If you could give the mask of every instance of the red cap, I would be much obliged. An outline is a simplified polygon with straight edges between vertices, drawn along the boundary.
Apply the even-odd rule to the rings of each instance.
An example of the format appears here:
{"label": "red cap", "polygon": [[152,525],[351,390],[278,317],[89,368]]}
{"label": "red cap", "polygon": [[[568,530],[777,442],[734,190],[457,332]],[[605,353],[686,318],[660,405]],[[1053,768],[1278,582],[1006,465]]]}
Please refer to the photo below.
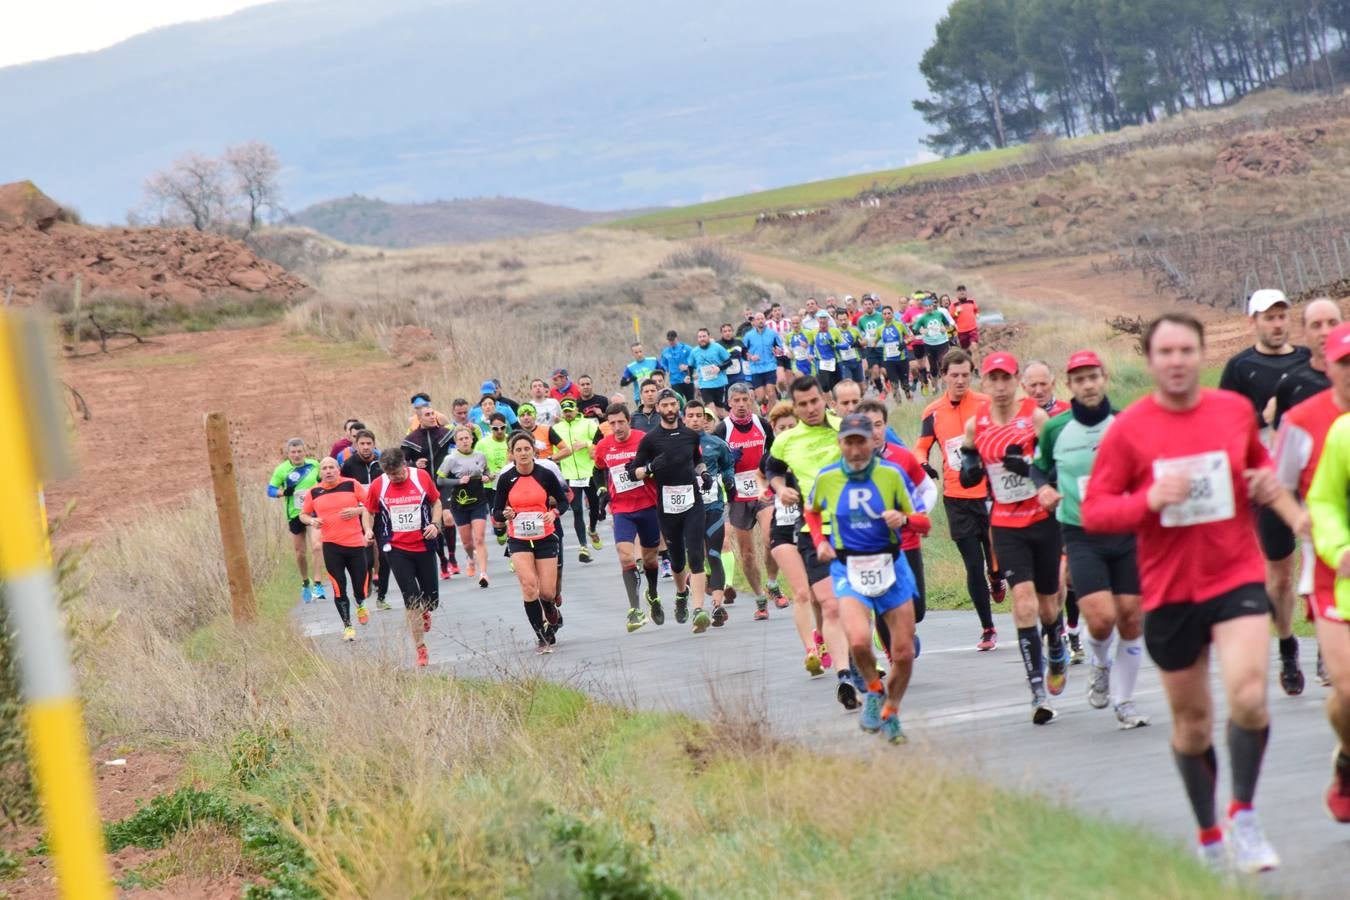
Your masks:
{"label": "red cap", "polygon": [[1072,354],[1069,358],[1066,368],[1066,372],[1071,372],[1078,368],[1093,367],[1104,368],[1103,364],[1099,356],[1093,350],[1082,350]]}
{"label": "red cap", "polygon": [[1327,362],[1336,362],[1350,354],[1350,323],[1345,323],[1335,327],[1326,337],[1325,346],[1325,354]]}
{"label": "red cap", "polygon": [[994,371],[1000,371],[1013,376],[1017,375],[1019,368],[1018,360],[1010,353],[1004,352],[996,352],[985,356],[981,366],[981,374],[986,375]]}

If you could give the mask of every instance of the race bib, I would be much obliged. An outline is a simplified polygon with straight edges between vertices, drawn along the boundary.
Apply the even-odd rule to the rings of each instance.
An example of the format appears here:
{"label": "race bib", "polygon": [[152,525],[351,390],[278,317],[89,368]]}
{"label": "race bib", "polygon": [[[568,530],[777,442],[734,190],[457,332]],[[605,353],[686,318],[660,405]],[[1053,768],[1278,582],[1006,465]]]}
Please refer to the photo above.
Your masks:
{"label": "race bib", "polygon": [[958,436],[949,439],[943,442],[943,446],[945,453],[947,466],[954,471],[959,471],[961,466],[961,448],[964,441],[964,436]]}
{"label": "race bib", "polygon": [[529,513],[517,513],[512,521],[513,527],[513,536],[519,539],[528,540],[538,539],[544,536],[546,527],[545,514],[541,512],[533,512]]}
{"label": "race bib", "polygon": [[822,371],[833,372],[836,368],[836,360],[832,359],[822,359],[819,363],[819,367]]}
{"label": "race bib", "polygon": [[709,364],[703,366],[699,369],[701,379],[705,381],[711,381],[717,378],[722,370],[716,365]]}
{"label": "race bib", "polygon": [[873,597],[881,596],[895,584],[894,558],[889,554],[850,555],[847,560],[847,576],[849,585],[864,596]]}
{"label": "race bib", "polygon": [[736,375],[741,373],[742,369],[742,364],[740,358],[733,358],[729,367],[725,370],[728,375]]}
{"label": "race bib", "polygon": [[887,341],[883,343],[883,354],[885,358],[891,358],[898,357],[901,352],[900,347],[901,345],[899,341]]}
{"label": "race bib", "polygon": [[402,533],[420,531],[422,527],[421,505],[405,505],[393,507],[390,511],[393,532]]}
{"label": "race bib", "polygon": [[791,526],[796,524],[800,517],[800,508],[798,504],[788,505],[783,504],[780,498],[775,497],[774,504],[775,513],[774,516],[774,523],[779,526]]}
{"label": "race bib", "polygon": [[804,361],[809,358],[809,349],[803,346],[798,346],[793,348],[793,354],[795,359],[799,361]]}
{"label": "race bib", "polygon": [[673,514],[685,513],[694,507],[695,488],[691,483],[687,485],[669,485],[661,487],[663,511]]}
{"label": "race bib", "polygon": [[994,497],[999,503],[1014,504],[1030,499],[1036,495],[1036,487],[1030,478],[1010,471],[1000,462],[988,463],[987,469]]}
{"label": "race bib", "polygon": [[927,337],[935,339],[940,338],[945,338],[946,334],[946,328],[941,322],[931,321],[925,325],[924,333]]}
{"label": "race bib", "polygon": [[700,492],[705,505],[710,505],[719,502],[720,498],[719,486],[720,482],[715,479],[712,485],[709,489]]}
{"label": "race bib", "polygon": [[846,361],[850,361],[858,359],[858,350],[851,348],[840,350],[840,358]]}
{"label": "race bib", "polygon": [[588,486],[590,483],[590,479],[580,478],[573,478],[566,481],[570,487],[579,487],[583,488]]}
{"label": "race bib", "polygon": [[757,500],[761,492],[756,472],[752,470],[735,474],[735,482],[738,498],[746,500]]}
{"label": "race bib", "polygon": [[615,493],[625,493],[641,486],[642,482],[636,480],[630,477],[625,468],[619,467],[610,469]]}
{"label": "race bib", "polygon": [[1228,455],[1220,450],[1178,458],[1154,460],[1153,471],[1155,480],[1169,474],[1178,473],[1186,475],[1190,480],[1190,494],[1183,503],[1164,507],[1160,519],[1163,527],[1184,527],[1231,519],[1235,514],[1235,501]]}
{"label": "race bib", "polygon": [[1085,500],[1090,476],[1079,476],[1077,480],[1077,486],[1080,503]]}

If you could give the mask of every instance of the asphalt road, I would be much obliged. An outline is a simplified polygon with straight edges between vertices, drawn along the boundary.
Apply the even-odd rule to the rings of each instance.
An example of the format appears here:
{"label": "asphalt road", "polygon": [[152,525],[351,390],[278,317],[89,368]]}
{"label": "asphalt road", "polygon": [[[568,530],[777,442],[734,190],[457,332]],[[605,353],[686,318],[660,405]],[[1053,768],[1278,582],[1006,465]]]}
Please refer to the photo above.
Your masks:
{"label": "asphalt road", "polygon": [[[1169,721],[1156,670],[1146,661],[1136,696],[1140,710],[1152,716],[1153,726],[1121,733],[1110,710],[1094,710],[1085,701],[1086,665],[1072,667],[1068,687],[1057,701],[1060,717],[1048,726],[1034,727],[1014,629],[1007,615],[996,616],[1002,643],[993,653],[975,652],[979,626],[972,611],[932,612],[918,628],[924,645],[901,713],[910,744],[896,749],[859,730],[856,716],[835,703],[833,674],[809,679],[788,610],[771,609],[769,622],[752,622],[753,602],[746,597],[732,607],[728,626],[697,636],[673,621],[673,582],[661,582],[668,620],[662,628],[649,624],[630,636],[623,627],[626,604],[607,522],[600,526],[606,546],[589,566],[580,564],[570,540],[564,574],[564,623],[554,654],[536,657],[515,581],[494,542],[489,566],[495,583],[487,591],[463,576],[441,584],[441,606],[427,640],[433,669],[481,677],[537,675],[576,687],[606,701],[707,717],[716,705],[763,717],[784,737],[845,752],[899,752],[954,763],[1004,788],[1034,791],[1090,813],[1140,825],[1191,846],[1194,825],[1168,750]],[[1334,742],[1322,709],[1326,690],[1311,682],[1316,646],[1306,638],[1301,645],[1310,686],[1301,697],[1286,697],[1271,676],[1272,733],[1256,803],[1273,844],[1282,856],[1282,869],[1253,880],[1262,891],[1289,897],[1350,897],[1350,827],[1333,823],[1322,805]],[[296,608],[297,623],[326,653],[388,654],[411,667],[414,656],[395,589],[390,592],[396,611],[375,613],[354,644],[345,644],[331,601]],[[1220,742],[1220,813],[1228,802],[1227,754]]]}

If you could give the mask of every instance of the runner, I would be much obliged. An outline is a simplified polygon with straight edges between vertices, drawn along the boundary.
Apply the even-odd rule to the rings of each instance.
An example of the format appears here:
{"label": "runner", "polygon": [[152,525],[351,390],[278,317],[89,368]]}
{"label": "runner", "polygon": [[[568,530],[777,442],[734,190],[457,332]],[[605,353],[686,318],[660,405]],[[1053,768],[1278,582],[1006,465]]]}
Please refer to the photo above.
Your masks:
{"label": "runner", "polygon": [[[407,462],[432,475],[437,472],[453,444],[453,436],[449,429],[441,425],[437,413],[428,406],[421,408],[419,415],[419,427],[408,434],[401,444]],[[446,581],[460,572],[456,556],[455,534],[452,528],[448,510],[442,510],[446,521],[440,522],[436,550],[440,565],[440,577]],[[495,406],[495,402],[490,398],[484,398],[481,404]],[[439,492],[445,490],[446,485],[438,485]]]}
{"label": "runner", "polygon": [[561,479],[535,460],[533,438],[518,431],[509,438],[508,445],[512,466],[503,470],[496,484],[491,514],[494,522],[505,525],[509,538],[508,545],[513,566],[521,588],[526,615],[537,641],[536,653],[549,653],[556,642],[556,626],[549,623],[559,619],[555,603],[557,597],[559,560],[562,545],[557,533],[557,519],[569,503],[568,491]]}
{"label": "runner", "polygon": [[914,451],[930,476],[937,482],[939,473],[928,462],[935,444],[941,454],[943,501],[951,537],[961,556],[966,572],[967,591],[983,629],[976,649],[983,651],[995,650],[997,638],[989,601],[1002,602],[1007,588],[997,567],[990,541],[990,520],[987,506],[988,490],[984,482],[968,488],[960,480],[961,458],[960,448],[964,438],[965,424],[989,396],[970,389],[972,366],[969,356],[959,349],[950,352],[944,360],[947,388],[944,394],[928,404],[922,414],[921,434]]}
{"label": "runner", "polygon": [[[531,381],[529,403],[535,407],[536,420],[539,425],[552,426],[561,418],[561,409],[559,401],[550,396],[548,386],[542,378],[536,378]],[[512,417],[507,415],[507,424],[514,427],[517,421]]]}
{"label": "runner", "polygon": [[[552,458],[558,465],[572,496],[570,505],[579,546],[578,558],[581,563],[591,563],[592,555],[587,540],[598,550],[603,546],[598,532],[599,499],[592,477],[594,470],[592,448],[602,437],[598,424],[593,420],[580,415],[577,401],[568,397],[561,403],[562,419],[553,426],[550,439],[555,447]],[[588,517],[583,511],[583,499],[588,509]]]}
{"label": "runner", "polygon": [[788,603],[777,583],[778,565],[771,554],[763,554],[768,580],[766,584],[761,574],[753,528],[758,524],[762,535],[760,545],[767,550],[773,515],[773,504],[763,499],[763,488],[759,477],[760,465],[773,441],[771,427],[754,412],[754,402],[749,386],[733,384],[729,392],[730,415],[718,423],[714,433],[727,443],[732,453],[734,490],[731,494],[727,512],[741,569],[755,597],[755,621],[768,620],[767,601],[771,596],[779,609],[785,608]]}
{"label": "runner", "polygon": [[1214,644],[1229,706],[1228,741],[1234,775],[1226,832],[1237,869],[1252,873],[1278,867],[1278,856],[1267,841],[1252,805],[1270,727],[1266,695],[1269,602],[1254,537],[1254,504],[1271,505],[1298,531],[1307,529],[1306,517],[1275,477],[1250,404],[1228,393],[1199,387],[1204,345],[1202,324],[1189,315],[1171,312],[1155,319],[1144,331],[1143,348],[1156,390],[1119,414],[1101,443],[1081,511],[1083,526],[1091,533],[1136,533],[1146,647],[1159,668],[1172,713],[1174,757],[1198,824],[1201,859],[1218,868],[1226,863],[1225,832],[1218,827],[1215,806],[1217,760],[1211,743],[1214,708],[1209,683],[1210,644]]}
{"label": "runner", "polygon": [[839,379],[839,346],[841,339],[839,330],[831,324],[831,315],[823,310],[816,314],[816,327],[808,336],[811,342],[811,354],[813,358],[818,382],[823,392],[829,393]]}
{"label": "runner", "polygon": [[796,315],[790,318],[791,331],[784,337],[791,360],[792,374],[793,378],[804,376],[814,377],[816,372],[813,354],[814,328],[811,332],[805,331],[805,321]]}
{"label": "runner", "polygon": [[912,399],[913,384],[917,376],[917,358],[908,353],[907,346],[912,345],[914,337],[905,324],[895,319],[893,307],[887,305],[882,308],[882,326],[878,334],[879,350],[886,388],[881,392],[883,396],[894,393],[897,388],[904,392],[906,400]]}
{"label": "runner", "polygon": [[[777,396],[783,396],[793,376],[792,370],[793,358],[788,346],[788,338],[795,328],[790,318],[786,317],[781,303],[773,303],[770,308],[769,316],[765,325],[779,335],[781,344],[774,350],[777,363]],[[766,397],[764,401],[766,405],[771,398]]]}
{"label": "runner", "polygon": [[965,285],[958,285],[956,289],[956,297],[951,309],[951,315],[956,324],[956,334],[959,347],[969,353],[974,364],[978,365],[979,359],[978,306],[975,300],[967,295],[967,291]]}
{"label": "runner", "polygon": [[291,438],[285,445],[286,458],[274,469],[267,491],[269,498],[283,498],[288,529],[291,534],[296,563],[302,582],[301,598],[303,603],[325,599],[322,586],[316,575],[312,588],[309,569],[309,538],[305,524],[299,520],[301,503],[306,492],[319,482],[319,462],[306,455],[304,438]]}
{"label": "runner", "polygon": [[[1236,392],[1247,398],[1253,408],[1263,441],[1268,448],[1273,447],[1274,399],[1278,385],[1290,375],[1310,369],[1311,351],[1305,347],[1296,347],[1290,343],[1289,311],[1292,305],[1280,290],[1264,289],[1252,293],[1247,310],[1255,338],[1254,344],[1233,356],[1226,364],[1219,382],[1219,388]],[[1295,536],[1270,508],[1257,510],[1256,523],[1262,554],[1266,562],[1266,588],[1272,603],[1271,609],[1279,644],[1281,665],[1280,684],[1287,695],[1294,696],[1304,691],[1305,679],[1298,659],[1298,641],[1293,632],[1293,622],[1296,599],[1294,577]]]}
{"label": "runner", "polygon": [[442,518],[440,496],[431,474],[409,465],[401,447],[386,449],[382,454],[382,473],[369,487],[365,501],[366,509],[375,516],[374,533],[402,594],[406,619],[416,653],[416,665],[423,668],[430,663],[424,636],[431,629],[432,615],[439,603],[435,548]]}
{"label": "runner", "polygon": [[450,514],[453,526],[457,529],[468,560],[468,575],[471,579],[477,575],[480,588],[487,589],[490,583],[487,571],[487,549],[485,541],[486,521],[490,503],[486,486],[490,481],[491,475],[486,456],[475,448],[474,432],[469,425],[456,427],[454,434],[455,449],[450,452],[437,470],[437,484]]}
{"label": "runner", "polygon": [[[489,472],[500,473],[509,462],[507,436],[509,429],[504,413],[495,412],[488,424],[488,436],[479,440],[474,447],[475,451],[482,453],[485,458]],[[529,408],[533,413],[533,404],[523,403],[521,409]]]}
{"label": "runner", "polygon": [[1344,579],[1350,577],[1350,509],[1346,508],[1350,491],[1350,432],[1341,420],[1350,408],[1350,325],[1341,325],[1332,331],[1326,342],[1325,358],[1332,388],[1291,409],[1281,424],[1278,463],[1282,478],[1288,485],[1287,472],[1299,467],[1300,487],[1305,493],[1312,520],[1317,556],[1312,602],[1317,635],[1332,690],[1327,700],[1327,715],[1339,745],[1333,758],[1332,780],[1324,799],[1329,813],[1337,822],[1350,823],[1350,604]]}
{"label": "runner", "polygon": [[841,419],[855,411],[862,401],[863,388],[861,383],[848,379],[838,381],[831,394],[831,405],[833,410]]}
{"label": "runner", "polygon": [[[866,415],[854,414],[842,419],[837,437],[842,459],[824,467],[815,476],[805,517],[818,559],[828,565],[852,659],[867,690],[860,721],[861,730],[871,733],[882,731],[889,742],[899,744],[907,742],[899,718],[899,707],[913,668],[916,584],[900,546],[899,531],[908,524],[922,533],[930,527],[926,516],[914,512],[902,470],[874,455],[872,422]],[[887,650],[892,667],[884,688],[872,649],[872,614],[884,622],[892,639]],[[823,531],[822,512],[829,515],[832,530],[828,536]]]}
{"label": "runner", "polygon": [[600,422],[605,420],[605,411],[609,403],[608,399],[594,393],[593,378],[586,374],[581,374],[576,380],[578,407],[582,415]]}
{"label": "runner", "polygon": [[[699,328],[696,335],[697,345],[690,351],[689,364],[696,380],[702,402],[715,408],[726,409],[726,391],[729,381],[727,374],[732,362],[732,355],[719,343],[712,342],[708,328]],[[731,326],[725,326],[729,332]]]}
{"label": "runner", "polygon": [[[660,520],[657,509],[657,490],[649,480],[636,480],[630,477],[626,465],[636,457],[643,433],[632,429],[628,409],[623,403],[612,403],[605,413],[612,430],[594,449],[595,466],[608,476],[614,514],[614,540],[629,605],[626,627],[630,633],[645,625],[649,617],[657,626],[664,625],[665,617],[658,593],[658,549],[661,544]],[[646,597],[649,613],[644,613],[640,607],[638,592],[639,586],[637,567],[639,547],[646,584]]]}
{"label": "runner", "polygon": [[[521,404],[518,410],[518,430],[530,435],[534,441],[537,459],[546,459],[551,458],[556,436],[548,426],[538,424],[536,418],[536,410],[532,403],[527,402]],[[501,450],[504,455],[507,449],[502,446]],[[503,434],[503,444],[506,439]]]}
{"label": "runner", "polygon": [[745,353],[744,336],[753,326],[753,315],[750,310],[745,310],[751,318],[743,323],[739,333],[728,323],[723,323],[720,327],[720,336],[717,343],[726,350],[731,359],[731,363],[725,371],[729,381],[729,385],[742,382],[749,383],[751,379]]}
{"label": "runner", "polygon": [[693,400],[684,409],[684,424],[700,434],[700,455],[713,484],[701,488],[704,510],[704,528],[706,564],[708,575],[707,587],[713,599],[712,625],[719,628],[726,623],[728,616],[725,606],[734,602],[735,591],[728,587],[722,553],[726,540],[726,499],[735,496],[734,466],[731,448],[723,439],[711,432],[717,420],[699,400]]}
{"label": "runner", "polygon": [[557,368],[551,376],[552,386],[549,396],[561,403],[565,399],[580,400],[580,391],[576,384],[571,381],[566,368]]}
{"label": "runner", "polygon": [[852,380],[861,386],[865,384],[865,373],[862,355],[864,349],[862,332],[855,326],[849,317],[844,317],[838,328],[838,352],[840,368],[839,374],[841,380]]}
{"label": "runner", "polygon": [[[1037,489],[1031,478],[1031,455],[1048,416],[1032,397],[1017,399],[1019,365],[1013,354],[997,352],[987,355],[980,369],[988,397],[965,423],[959,478],[962,487],[973,488],[987,481],[992,497],[989,522],[994,550],[1012,591],[1012,612],[1032,701],[1032,722],[1037,725],[1049,724],[1057,715],[1046,694],[1060,695],[1066,686],[1069,657],[1063,638],[1063,615],[1060,596],[1061,534],[1037,498]],[[1044,660],[1038,620],[1048,643],[1049,658]]]}
{"label": "runner", "polygon": [[879,396],[885,396],[885,376],[880,333],[884,323],[884,316],[877,310],[874,295],[868,294],[863,297],[860,313],[856,325],[860,332],[863,349],[863,359],[866,368],[865,377]]}
{"label": "runner", "polygon": [[349,419],[344,422],[343,429],[343,436],[332,445],[329,456],[338,460],[340,464],[344,454],[348,453],[355,441],[355,436],[358,431],[364,430],[366,426],[359,419]]}
{"label": "runner", "polygon": [[926,383],[931,382],[934,392],[943,390],[941,374],[944,370],[943,359],[950,347],[948,331],[955,328],[955,322],[947,311],[935,306],[931,298],[923,301],[923,312],[910,323],[911,330],[922,339],[920,360]]}
{"label": "runner", "polygon": [[[356,434],[353,452],[341,466],[341,476],[349,478],[368,488],[381,473],[380,454],[376,447],[376,439],[374,433],[368,430],[362,430]],[[366,545],[367,567],[375,584],[377,610],[385,611],[392,608],[386,600],[389,580],[389,568],[381,553],[377,542],[372,541]]]}
{"label": "runner", "polygon": [[643,382],[650,377],[653,372],[660,368],[660,362],[656,357],[646,356],[643,345],[639,343],[633,343],[630,348],[633,356],[633,361],[628,364],[623,371],[619,382],[621,387],[633,384],[633,401],[635,405],[640,402],[640,388]]}
{"label": "runner", "polygon": [[[745,357],[752,387],[756,399],[762,408],[777,397],[776,386],[780,359],[785,359],[786,348],[781,335],[771,327],[763,315],[756,313],[751,328],[744,337]],[[782,307],[774,307],[781,312]]]}
{"label": "runner", "polygon": [[640,402],[632,417],[632,427],[639,432],[646,433],[659,427],[660,415],[656,407],[656,401],[659,391],[656,381],[652,378],[646,378],[640,386]]}
{"label": "runner", "polygon": [[365,547],[374,541],[371,515],[365,508],[366,488],[353,479],[342,477],[335,457],[325,457],[319,464],[320,482],[305,493],[299,518],[304,525],[319,528],[322,538],[322,557],[332,587],[335,606],[344,626],[343,639],[349,642],[355,640],[356,632],[352,625],[350,603],[347,591],[347,577],[351,579],[352,592],[357,602],[357,618],[361,625],[367,624],[369,616],[365,604],[369,587],[369,572]]}
{"label": "runner", "polygon": [[1278,383],[1273,400],[1274,407],[1268,416],[1274,428],[1278,429],[1286,412],[1303,401],[1331,387],[1324,352],[1326,337],[1343,319],[1337,302],[1325,296],[1309,301],[1303,308],[1304,335],[1310,354],[1308,364],[1291,369]]}
{"label": "runner", "polygon": [[465,398],[457,398],[452,401],[452,410],[450,420],[445,426],[452,431],[461,426],[467,426],[474,430],[475,442],[483,436],[483,428],[471,421],[470,414],[470,404]]}
{"label": "runner", "polygon": [[708,488],[712,480],[700,458],[700,435],[681,422],[679,396],[667,388],[658,396],[657,405],[661,420],[658,428],[645,434],[639,444],[637,455],[626,466],[628,476],[639,481],[651,477],[659,490],[661,530],[669,551],[677,591],[675,609],[675,620],[683,625],[687,620],[691,589],[695,609],[692,622],[693,633],[703,633],[713,621],[703,607],[706,582],[702,491]]}
{"label": "runner", "polygon": [[[1112,705],[1121,730],[1149,725],[1149,718],[1138,713],[1132,699],[1143,655],[1139,578],[1133,534],[1090,534],[1082,528],[1080,508],[1099,445],[1116,415],[1107,396],[1108,378],[1101,359],[1091,350],[1071,354],[1066,371],[1072,398],[1070,410],[1052,417],[1043,428],[1037,442],[1033,478],[1038,486],[1038,499],[1043,508],[1054,512],[1062,533],[1070,574],[1078,593],[1078,605],[1087,621],[1090,662],[1087,697],[1090,706],[1099,709]],[[1113,632],[1119,633],[1113,664],[1109,655]],[[1030,366],[1023,382],[1031,377]]]}
{"label": "runner", "polygon": [[432,410],[438,424],[444,427],[449,424],[449,418],[434,410],[429,395],[423,391],[413,395],[410,401],[412,409],[407,430],[412,431],[420,427],[422,420],[422,411],[428,408]]}
{"label": "runner", "polygon": [[691,375],[693,371],[691,356],[693,348],[679,340],[677,331],[671,329],[666,334],[667,345],[663,348],[660,358],[660,368],[668,374],[668,385],[672,388],[686,401],[694,397],[694,387]]}
{"label": "runner", "polygon": [[[480,387],[480,402],[482,397],[492,397],[497,407],[501,408],[504,414],[515,414],[519,406],[517,401],[502,395],[500,388],[500,379],[486,379]],[[463,424],[462,420],[459,424]]]}

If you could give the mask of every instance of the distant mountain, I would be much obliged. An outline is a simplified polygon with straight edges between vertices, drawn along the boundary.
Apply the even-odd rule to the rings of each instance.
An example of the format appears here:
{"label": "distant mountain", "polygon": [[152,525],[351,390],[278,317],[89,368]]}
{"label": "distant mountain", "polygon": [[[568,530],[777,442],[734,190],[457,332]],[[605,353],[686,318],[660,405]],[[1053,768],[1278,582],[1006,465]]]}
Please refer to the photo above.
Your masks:
{"label": "distant mountain", "polygon": [[346,243],[394,248],[485,240],[573,229],[635,215],[638,211],[594,212],[509,197],[465,199],[412,204],[392,203],[377,199],[355,195],[316,204],[290,216],[284,224],[308,227]]}
{"label": "distant mountain", "polygon": [[904,164],[920,154],[925,125],[909,103],[927,92],[916,65],[948,0],[858,0],[843,8],[808,0],[573,0],[281,0],[220,18],[153,30],[101,51],[0,69],[0,120],[8,137],[0,148],[0,182],[31,179],[92,222],[119,222],[140,197],[144,177],[190,150],[216,155],[227,145],[257,138],[277,147],[289,209],[355,193],[402,203],[457,196],[520,196],[587,209],[622,209],[681,203]]}

